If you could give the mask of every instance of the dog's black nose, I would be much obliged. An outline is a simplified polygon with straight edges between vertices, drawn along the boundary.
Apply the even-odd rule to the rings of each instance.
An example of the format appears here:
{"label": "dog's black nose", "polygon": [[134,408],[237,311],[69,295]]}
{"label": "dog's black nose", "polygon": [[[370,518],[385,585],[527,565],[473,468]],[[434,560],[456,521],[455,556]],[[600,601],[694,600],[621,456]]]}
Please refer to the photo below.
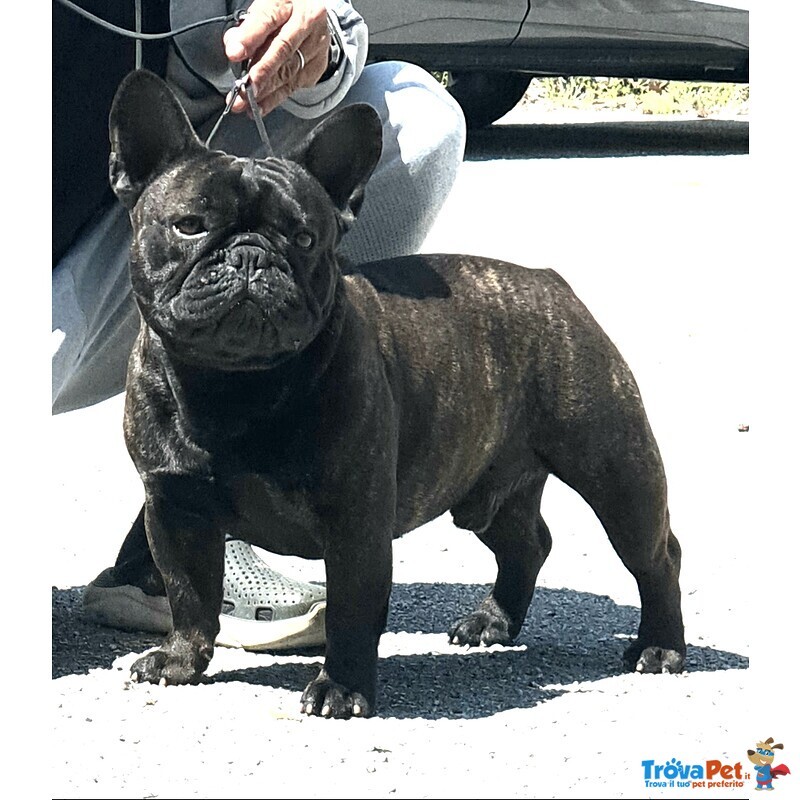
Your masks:
{"label": "dog's black nose", "polygon": [[262,248],[251,245],[240,245],[235,247],[230,251],[229,258],[229,263],[239,272],[245,277],[249,279],[255,277],[258,272],[268,266],[268,261],[266,253]]}

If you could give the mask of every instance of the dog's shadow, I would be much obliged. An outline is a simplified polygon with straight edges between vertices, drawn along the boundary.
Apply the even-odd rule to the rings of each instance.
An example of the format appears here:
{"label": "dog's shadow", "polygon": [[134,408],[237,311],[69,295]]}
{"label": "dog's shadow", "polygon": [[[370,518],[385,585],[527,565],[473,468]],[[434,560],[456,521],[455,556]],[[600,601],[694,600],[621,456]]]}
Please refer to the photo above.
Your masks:
{"label": "dog's shadow", "polygon": [[[491,587],[473,584],[413,584],[394,585],[387,628],[388,634],[423,634],[413,638],[433,651],[389,656],[379,660],[380,717],[471,718],[488,716],[508,709],[531,708],[563,693],[565,684],[592,681],[626,673],[621,657],[639,622],[639,609],[617,604],[608,597],[563,589],[538,588],[533,603],[514,648],[487,649],[447,646],[444,634],[450,623],[474,607]],[[88,673],[91,668],[111,668],[113,661],[129,652],[140,652],[160,643],[162,636],[120,631],[96,625],[83,619],[80,612],[81,588],[53,591],[53,677]],[[301,692],[322,663],[322,650],[301,652],[320,657],[309,664],[308,657],[293,661],[291,655],[282,654],[279,663],[217,672],[213,677],[214,683],[241,682]],[[735,653],[689,644],[686,671],[710,671],[748,668],[748,658]],[[430,649],[428,634],[435,634],[437,645]]]}

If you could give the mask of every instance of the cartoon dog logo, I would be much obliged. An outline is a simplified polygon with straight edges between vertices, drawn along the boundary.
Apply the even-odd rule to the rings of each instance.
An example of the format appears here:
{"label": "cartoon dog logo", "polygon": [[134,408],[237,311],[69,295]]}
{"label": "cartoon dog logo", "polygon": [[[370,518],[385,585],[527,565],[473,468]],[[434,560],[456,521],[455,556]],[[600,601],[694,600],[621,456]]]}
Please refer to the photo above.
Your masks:
{"label": "cartoon dog logo", "polygon": [[776,749],[784,749],[783,743],[774,743],[774,739],[770,737],[763,742],[757,742],[756,750],[747,750],[748,759],[755,765],[757,783],[756,790],[774,790],[772,783],[774,778],[790,774],[789,768],[784,764],[772,767]]}

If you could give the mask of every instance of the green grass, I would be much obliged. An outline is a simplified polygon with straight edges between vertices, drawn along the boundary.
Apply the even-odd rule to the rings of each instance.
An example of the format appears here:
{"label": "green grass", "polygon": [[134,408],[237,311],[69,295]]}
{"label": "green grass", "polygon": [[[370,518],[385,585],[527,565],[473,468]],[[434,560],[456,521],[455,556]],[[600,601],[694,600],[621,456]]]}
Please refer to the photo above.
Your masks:
{"label": "green grass", "polygon": [[749,108],[749,84],[702,83],[641,79],[571,77],[567,78],[534,78],[522,102],[523,106],[534,102],[541,110],[593,110],[637,112],[648,115],[694,115],[700,117],[711,117],[722,113],[747,115]]}

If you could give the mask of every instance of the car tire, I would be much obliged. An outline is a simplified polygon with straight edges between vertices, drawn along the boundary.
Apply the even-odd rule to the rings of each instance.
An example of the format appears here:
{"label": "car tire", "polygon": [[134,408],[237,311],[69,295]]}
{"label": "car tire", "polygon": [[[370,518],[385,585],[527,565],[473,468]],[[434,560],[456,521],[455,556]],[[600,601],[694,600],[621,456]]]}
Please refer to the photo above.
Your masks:
{"label": "car tire", "polygon": [[460,105],[464,113],[468,128],[475,129],[487,127],[511,110],[522,98],[530,83],[531,75],[515,72],[456,71],[450,72],[447,88]]}

